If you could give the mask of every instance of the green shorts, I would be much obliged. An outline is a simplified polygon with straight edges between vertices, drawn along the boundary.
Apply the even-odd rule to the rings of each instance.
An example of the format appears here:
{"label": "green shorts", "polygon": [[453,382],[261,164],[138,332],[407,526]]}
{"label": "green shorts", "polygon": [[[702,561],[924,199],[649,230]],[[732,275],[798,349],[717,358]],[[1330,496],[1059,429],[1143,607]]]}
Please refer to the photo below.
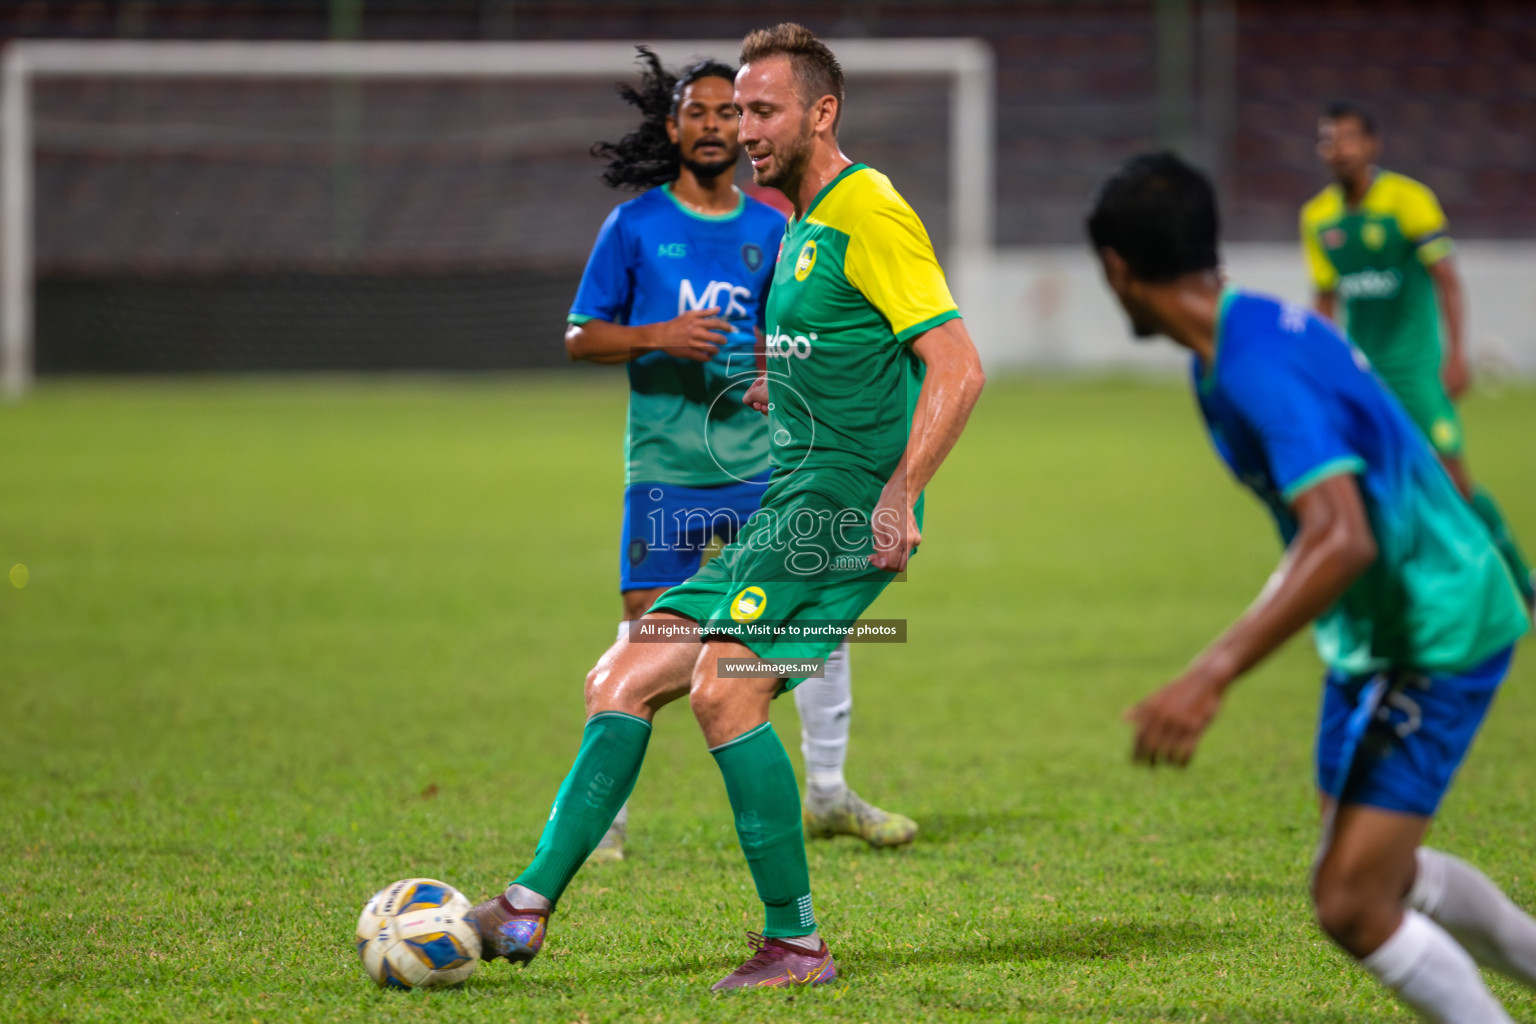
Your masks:
{"label": "green shorts", "polygon": [[1463,430],[1458,411],[1446,392],[1437,372],[1417,374],[1400,378],[1383,377],[1385,381],[1438,454],[1449,457],[1461,456],[1463,446]]}
{"label": "green shorts", "polygon": [[[762,658],[825,659],[845,638],[849,629],[897,574],[873,568],[867,559],[874,549],[868,511],[855,509],[815,493],[803,492],[760,508],[747,522],[737,537],[690,579],[663,592],[650,611],[668,611],[697,621],[707,635],[728,635]],[[800,681],[791,679],[786,691]]]}

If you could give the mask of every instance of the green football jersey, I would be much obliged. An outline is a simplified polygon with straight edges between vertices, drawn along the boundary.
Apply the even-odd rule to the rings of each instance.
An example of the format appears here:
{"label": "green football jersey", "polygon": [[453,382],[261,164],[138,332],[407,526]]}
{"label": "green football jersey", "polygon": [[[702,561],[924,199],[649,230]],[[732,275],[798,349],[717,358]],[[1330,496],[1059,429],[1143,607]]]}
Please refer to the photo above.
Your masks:
{"label": "green football jersey", "polygon": [[960,316],[921,220],[884,175],[862,164],[853,164],[822,189],[800,218],[789,221],[777,261],[766,310],[766,360],[770,401],[769,434],[773,481],[763,500],[766,508],[788,495],[811,490],[867,515],[903,455],[925,368],[908,344],[930,328]]}
{"label": "green football jersey", "polygon": [[1313,284],[1317,291],[1337,294],[1346,333],[1395,391],[1402,384],[1438,378],[1441,359],[1441,331],[1439,306],[1428,267],[1452,252],[1444,215],[1433,193],[1421,183],[1390,171],[1378,171],[1358,206],[1348,207],[1339,184],[1329,185],[1301,209],[1301,236]]}

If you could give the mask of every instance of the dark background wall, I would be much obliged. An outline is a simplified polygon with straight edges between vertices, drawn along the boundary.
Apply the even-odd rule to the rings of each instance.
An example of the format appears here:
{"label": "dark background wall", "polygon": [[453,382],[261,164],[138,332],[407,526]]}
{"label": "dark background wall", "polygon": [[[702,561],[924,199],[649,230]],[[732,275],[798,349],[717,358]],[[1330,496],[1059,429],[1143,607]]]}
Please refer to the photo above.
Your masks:
{"label": "dark background wall", "polygon": [[[846,0],[841,2],[617,0],[587,3],[508,0],[270,0],[238,2],[35,0],[0,4],[0,38],[427,39],[732,38],[755,26],[793,18],[828,36],[979,36],[991,42],[998,60],[997,242],[1005,246],[1078,242],[1080,210],[1094,183],[1125,154],[1154,145],[1175,144],[1213,165],[1223,185],[1225,234],[1236,241],[1293,238],[1297,205],[1325,182],[1312,151],[1317,109],[1343,94],[1373,105],[1384,119],[1388,164],[1433,186],[1460,237],[1536,237],[1536,2],[1342,2],[1173,0],[989,3]],[[39,367],[45,372],[264,366],[510,366],[558,362],[560,319],[602,205],[614,201],[581,177],[582,192],[563,198],[571,162],[551,163],[542,202],[505,191],[442,188],[382,146],[361,145],[353,155],[363,199],[387,205],[401,230],[424,232],[490,206],[504,211],[499,222],[465,226],[448,243],[401,255],[372,227],[346,260],[222,259],[165,236],[125,271],[110,244],[175,220],[153,205],[180,187],[165,179],[119,180],[101,169],[134,145],[131,130],[112,139],[70,129],[76,109],[125,103],[123,91],[86,98],[63,83],[52,135],[41,131],[39,192],[47,197],[39,233]],[[312,172],[270,182],[231,211],[228,226],[255,252],[273,217],[334,185],[335,146],[321,145],[281,157]],[[928,150],[942,169],[942,146],[924,146],[943,122],[924,114],[901,139],[894,122],[864,141],[864,157],[879,145]],[[942,180],[903,182],[943,245]],[[575,153],[610,127],[571,113],[549,123],[571,126],[565,149]],[[493,230],[559,245],[501,245]],[[445,110],[505,110],[517,103],[476,107],[453,100]],[[448,120],[426,111],[423,132]],[[453,142],[445,138],[438,156],[451,165]]]}

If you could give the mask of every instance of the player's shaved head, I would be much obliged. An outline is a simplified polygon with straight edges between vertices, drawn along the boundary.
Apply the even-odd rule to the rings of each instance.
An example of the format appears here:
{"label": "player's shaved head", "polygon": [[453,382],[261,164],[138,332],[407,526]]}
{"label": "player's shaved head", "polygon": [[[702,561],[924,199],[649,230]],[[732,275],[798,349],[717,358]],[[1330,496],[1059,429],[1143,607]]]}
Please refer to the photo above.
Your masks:
{"label": "player's shaved head", "polygon": [[1096,250],[1111,249],[1122,258],[1136,277],[1147,282],[1165,282],[1187,274],[1214,269],[1218,264],[1217,242],[1219,222],[1214,189],[1205,174],[1170,151],[1135,155],[1100,187],[1087,221],[1087,231]]}
{"label": "player's shaved head", "polygon": [[739,60],[744,65],[782,56],[789,60],[794,73],[797,92],[804,106],[808,107],[824,96],[833,96],[837,102],[837,113],[833,123],[834,135],[839,121],[844,97],[844,74],[836,57],[828,47],[808,29],[796,23],[786,22],[772,27],[753,31],[743,39]]}

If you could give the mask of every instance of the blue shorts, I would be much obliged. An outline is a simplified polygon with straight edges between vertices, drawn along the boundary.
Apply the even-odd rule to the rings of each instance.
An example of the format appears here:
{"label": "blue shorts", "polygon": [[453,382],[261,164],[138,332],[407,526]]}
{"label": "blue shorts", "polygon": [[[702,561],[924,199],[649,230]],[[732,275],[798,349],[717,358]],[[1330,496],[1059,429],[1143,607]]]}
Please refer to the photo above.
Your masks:
{"label": "blue shorts", "polygon": [[767,473],[755,480],[705,488],[656,483],[634,483],[625,488],[620,560],[621,591],[675,586],[693,576],[700,569],[702,554],[717,533],[728,544],[759,506],[769,481]]}
{"label": "blue shorts", "polygon": [[1464,674],[1445,674],[1393,669],[1375,675],[1352,677],[1334,672],[1327,674],[1316,749],[1317,786],[1340,802],[1423,816],[1432,816],[1455,775],[1512,661],[1513,645]]}

